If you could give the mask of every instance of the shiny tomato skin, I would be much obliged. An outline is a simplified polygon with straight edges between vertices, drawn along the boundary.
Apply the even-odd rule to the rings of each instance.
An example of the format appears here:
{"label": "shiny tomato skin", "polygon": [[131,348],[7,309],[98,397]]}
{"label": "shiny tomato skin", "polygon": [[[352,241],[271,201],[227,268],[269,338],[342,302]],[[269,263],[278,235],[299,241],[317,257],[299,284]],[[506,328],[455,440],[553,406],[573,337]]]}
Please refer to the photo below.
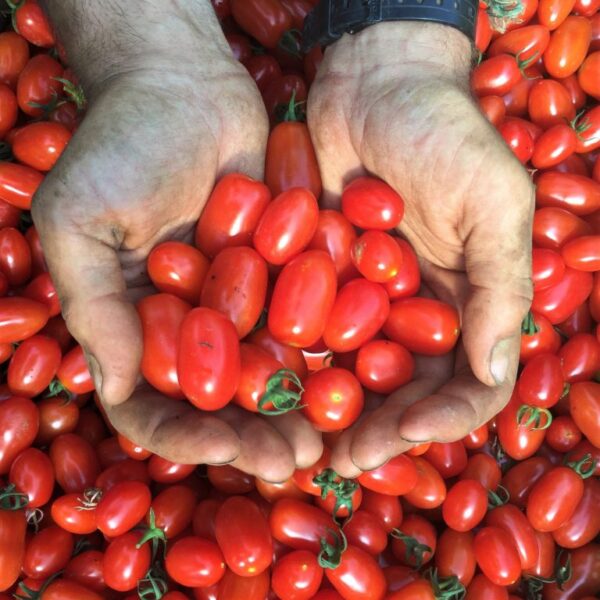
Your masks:
{"label": "shiny tomato skin", "polygon": [[506,114],[506,108],[503,99],[499,96],[492,95],[488,96],[484,96],[478,99],[478,104],[481,111],[489,122],[496,127],[503,121]]}
{"label": "shiny tomato skin", "polygon": [[147,543],[138,548],[136,546],[140,538],[140,532],[129,532],[110,541],[104,553],[103,562],[103,575],[107,586],[116,591],[125,592],[134,589],[140,579],[144,578],[150,566],[151,556],[149,544]]}
{"label": "shiny tomato skin", "polygon": [[578,16],[568,16],[552,34],[550,41],[543,56],[545,69],[552,78],[564,78],[576,72],[585,58],[591,41],[592,29],[589,19]]}
{"label": "shiny tomato skin", "polygon": [[579,133],[576,152],[581,153],[592,151],[600,147],[600,106],[594,106],[594,107],[586,111],[578,121],[585,129]]}
{"label": "shiny tomato skin", "polygon": [[251,576],[259,574],[268,568],[272,561],[272,540],[268,522],[262,514],[256,504],[249,499],[241,496],[234,496],[227,499],[222,505],[217,513],[215,526],[216,538],[228,567],[235,573],[241,576]]}
{"label": "shiny tomato skin", "polygon": [[498,131],[508,146],[519,161],[523,164],[527,163],[531,159],[534,149],[534,141],[524,124],[516,120],[504,120],[498,127]]}
{"label": "shiny tomato skin", "polygon": [[344,532],[348,540],[349,544],[359,547],[373,555],[377,556],[384,551],[388,544],[388,539],[386,530],[383,525],[376,516],[364,510],[359,510],[354,512],[351,520],[344,525]]}
{"label": "shiny tomato skin", "polygon": [[410,457],[401,454],[391,459],[382,466],[370,471],[365,472],[358,477],[358,481],[362,487],[366,488],[381,494],[397,496],[403,495],[409,492],[416,486],[418,478],[417,469],[413,461]]}
{"label": "shiny tomato skin", "polygon": [[542,408],[550,408],[558,402],[563,392],[565,381],[560,358],[553,354],[540,354],[529,361],[523,370],[518,380],[517,387],[520,399],[525,404]]}
{"label": "shiny tomato skin", "polygon": [[532,488],[536,482],[540,480],[542,476],[551,470],[552,466],[548,458],[537,456],[525,459],[513,466],[504,476],[501,483],[508,491],[510,495],[511,503],[516,505],[519,509],[524,509],[526,505]]}
{"label": "shiny tomato skin", "polygon": [[26,39],[32,44],[44,48],[49,48],[55,45],[56,42],[52,27],[45,12],[39,4],[37,0],[24,0],[17,8],[14,15],[15,29]]}
{"label": "shiny tomato skin", "polygon": [[560,359],[565,382],[573,383],[590,380],[600,367],[600,344],[594,335],[586,333],[576,333],[561,347],[556,356]]}
{"label": "shiny tomato skin", "polygon": [[[218,587],[218,598],[226,598],[232,600],[262,600],[268,596],[270,580],[268,571],[264,571],[258,575],[250,577],[242,577],[236,574],[232,570],[227,570]],[[205,599],[198,597],[202,600]]]}
{"label": "shiny tomato skin", "polygon": [[341,368],[329,367],[313,373],[305,380],[304,385],[305,390],[302,396],[302,401],[304,405],[303,413],[320,431],[337,431],[349,427],[361,414],[364,404],[364,395],[359,381],[351,372]]}
{"label": "shiny tomato skin", "polygon": [[489,46],[493,32],[487,12],[483,7],[478,7],[475,34],[475,46],[481,53],[485,52]]}
{"label": "shiny tomato skin", "polygon": [[308,347],[314,344],[321,338],[335,300],[337,281],[335,265],[329,255],[319,250],[309,250],[292,259],[284,268],[278,277],[272,296],[268,318],[268,328],[272,335],[281,342],[297,347]]}
{"label": "shiny tomato skin", "polygon": [[575,116],[575,108],[572,103],[568,92],[564,86],[559,82],[551,79],[541,79],[532,85],[528,97],[528,111],[531,121],[545,129],[547,129],[555,125],[564,124],[565,120],[572,120]]}
{"label": "shiny tomato skin", "polygon": [[83,505],[80,493],[72,493],[60,496],[53,501],[51,508],[51,515],[54,522],[63,529],[77,535],[84,535],[92,533],[97,530],[96,524],[95,509],[82,510]]}
{"label": "shiny tomato skin", "polygon": [[0,81],[14,89],[20,74],[25,67],[29,59],[29,46],[26,40],[20,35],[12,31],[5,31],[0,36]]}
{"label": "shiny tomato skin", "polygon": [[559,253],[553,250],[546,248],[534,248],[532,251],[532,277],[534,290],[543,289],[559,282],[563,277],[565,269],[564,261]]}
{"label": "shiny tomato skin", "polygon": [[593,278],[591,274],[583,271],[579,271],[567,267],[563,279],[557,284],[535,293],[532,304],[533,310],[546,316],[552,324],[560,323],[572,314],[576,308],[586,300],[592,291],[593,283]]}
{"label": "shiny tomato skin", "polygon": [[148,486],[140,482],[132,481],[125,481],[117,484],[103,494],[96,510],[96,520],[98,529],[108,537],[117,537],[131,530],[144,516],[150,507],[151,501],[151,495]]}
{"label": "shiny tomato skin", "polygon": [[78,405],[72,401],[70,402],[63,397],[58,396],[43,399],[37,403],[40,423],[38,433],[35,442],[38,445],[47,445],[58,436],[62,434],[75,432],[80,416],[80,411]]}
{"label": "shiny tomato skin", "polygon": [[582,88],[588,95],[593,96],[596,100],[600,99],[600,83],[598,83],[598,73],[600,69],[600,52],[594,52],[585,59],[578,73],[578,81]]}
{"label": "shiny tomato skin", "polygon": [[355,546],[349,546],[343,554],[339,566],[334,569],[326,569],[325,575],[334,588],[347,600],[383,600],[387,587],[385,578],[381,569],[373,557],[365,551]]}
{"label": "shiny tomato skin", "polygon": [[230,320],[221,313],[209,308],[201,307],[190,310],[181,322],[178,346],[177,370],[180,387],[188,400],[198,408],[205,410],[217,410],[229,403],[236,391],[240,375],[240,360],[238,336],[235,327]]}
{"label": "shiny tomato skin", "polygon": [[498,37],[492,42],[488,50],[489,57],[505,53],[516,55],[518,54],[521,60],[527,60],[537,53],[541,55],[549,43],[550,35],[547,27],[542,24],[530,25],[509,31]]}
{"label": "shiny tomato skin", "polygon": [[0,513],[0,557],[2,568],[0,571],[0,591],[8,591],[17,580],[21,573],[21,568],[25,550],[26,533],[27,523],[24,510],[2,510]]}
{"label": "shiny tomato skin", "polygon": [[19,106],[22,112],[31,117],[39,117],[44,115],[44,106],[50,106],[54,98],[62,94],[63,84],[58,78],[62,78],[64,70],[60,63],[47,54],[38,54],[33,56],[20,74],[17,85],[17,98]]}
{"label": "shiny tomato skin", "polygon": [[302,501],[307,501],[310,499],[310,495],[299,488],[294,481],[292,477],[282,482],[276,483],[267,482],[259,478],[257,478],[255,482],[257,492],[266,500],[270,503],[274,503],[278,500],[286,498],[289,499],[294,499]]}
{"label": "shiny tomato skin", "polygon": [[351,248],[351,258],[358,271],[369,281],[380,283],[388,282],[397,275],[401,267],[403,259],[402,250],[391,235],[379,230],[368,230],[359,236]]}
{"label": "shiny tomato skin", "polygon": [[567,267],[579,270],[592,272],[600,270],[600,236],[583,236],[567,243],[562,248],[561,253]]}
{"label": "shiny tomato skin", "polygon": [[565,243],[582,235],[590,235],[594,232],[588,223],[571,212],[562,208],[549,207],[536,210],[534,214],[533,231],[533,241],[536,246],[555,250],[559,250]]}
{"label": "shiny tomato skin", "polygon": [[50,274],[46,272],[41,272],[30,281],[23,291],[23,295],[26,297],[46,305],[48,309],[51,318],[61,315],[61,307],[57,292],[52,281]]}
{"label": "shiny tomato skin", "polygon": [[328,348],[335,352],[347,352],[358,349],[375,336],[387,319],[390,305],[388,296],[382,286],[362,278],[358,278],[349,282],[339,290],[328,320],[323,336],[323,340]]}
{"label": "shiny tomato skin", "polygon": [[470,455],[467,465],[460,475],[459,480],[470,479],[478,481],[488,490],[494,491],[500,483],[502,475],[500,468],[496,460],[487,454],[481,452]]}
{"label": "shiny tomato skin", "polygon": [[521,333],[520,362],[525,365],[536,356],[547,352],[554,353],[560,348],[561,342],[560,336],[545,316],[536,313],[532,313],[538,331],[530,336],[527,332]]}
{"label": "shiny tomato skin", "polygon": [[44,579],[62,570],[70,560],[74,545],[74,536],[70,533],[57,526],[52,525],[40,531],[28,542],[23,562],[23,572],[29,577]]}
{"label": "shiny tomato skin", "polygon": [[47,454],[36,448],[27,448],[18,455],[11,464],[8,481],[16,486],[18,491],[27,495],[29,509],[43,507],[50,499],[54,489],[54,468]]}
{"label": "shiny tomato skin", "polygon": [[517,61],[514,56],[507,54],[499,54],[481,62],[473,71],[471,77],[471,88],[477,96],[496,95],[503,95],[507,93],[523,78]]}
{"label": "shiny tomato skin", "polygon": [[600,447],[600,384],[593,382],[581,382],[572,384],[569,392],[571,416],[581,431],[594,446]]}
{"label": "shiny tomato skin", "polygon": [[282,73],[281,68],[275,58],[268,54],[262,54],[260,55],[254,55],[244,62],[244,65],[254,80],[261,93],[275,79],[281,77]]}
{"label": "shiny tomato skin", "polygon": [[399,497],[382,494],[363,488],[363,498],[361,504],[361,510],[368,512],[377,518],[377,519],[388,533],[394,529],[400,527],[403,517],[403,510],[400,502]]}
{"label": "shiny tomato skin", "polygon": [[320,210],[315,233],[307,248],[311,250],[322,250],[328,253],[334,262],[340,286],[359,276],[359,274],[351,260],[351,247],[357,238],[357,234],[352,225],[342,213],[334,210]]}
{"label": "shiny tomato skin", "polygon": [[[394,556],[401,564],[410,566],[415,568],[420,564],[425,564],[429,562],[435,553],[437,541],[437,533],[433,524],[423,517],[417,514],[409,514],[404,518],[400,529],[396,532],[392,532],[392,544],[391,549]],[[404,540],[400,536],[400,534],[416,540],[417,543],[428,547],[430,550],[422,549],[422,552],[413,552]]]}
{"label": "shiny tomato skin", "polygon": [[[308,128],[305,123],[291,120],[279,123],[272,130],[268,138],[265,162],[265,182],[271,191],[274,198],[295,188],[302,188],[302,195],[312,194],[316,200],[321,196],[322,184],[317,159]],[[299,206],[288,206],[288,215],[291,219],[312,217],[312,206],[306,213],[308,206],[301,210]],[[269,232],[261,236],[263,243],[273,234]],[[302,229],[308,229],[308,224],[299,224]],[[273,247],[272,252],[279,254]]]}
{"label": "shiny tomato skin", "polygon": [[81,346],[78,345],[64,355],[57,373],[57,378],[68,391],[77,394],[84,394],[93,391],[95,387]]}
{"label": "shiny tomato skin", "polygon": [[308,374],[306,361],[301,350],[278,341],[271,334],[267,327],[263,327],[250,334],[245,340],[265,350],[282,364],[286,368],[295,372],[302,381]]}
{"label": "shiny tomato skin", "polygon": [[509,600],[509,596],[506,587],[497,585],[493,583],[483,574],[477,574],[469,586],[464,600]]}
{"label": "shiny tomato skin", "polygon": [[421,280],[418,259],[412,247],[407,241],[400,238],[396,238],[396,242],[400,247],[403,257],[402,264],[397,274],[390,280],[383,284],[391,300],[395,300],[412,296],[416,294],[420,288]]}
{"label": "shiny tomato skin", "polygon": [[582,434],[572,418],[567,415],[554,416],[552,423],[548,429],[545,440],[545,443],[554,450],[561,453],[566,453],[572,450],[582,440]]}
{"label": "shiny tomato skin", "polygon": [[180,534],[191,524],[197,499],[195,494],[187,485],[171,485],[157,494],[152,501],[151,507],[154,513],[156,526],[163,530],[168,539],[172,539]]}
{"label": "shiny tomato skin", "polygon": [[366,230],[388,230],[398,227],[404,214],[404,202],[401,196],[383,181],[369,177],[360,177],[355,179],[343,189],[341,201],[341,208],[344,215],[354,226]]}
{"label": "shiny tomato skin", "polygon": [[544,585],[544,600],[562,600],[566,598],[586,600],[590,596],[593,598],[597,598],[600,591],[600,545],[596,543],[590,543],[583,547],[574,549],[570,554],[571,560],[571,578],[565,583],[559,587],[557,583],[552,583]]}
{"label": "shiny tomato skin", "polygon": [[[3,139],[8,131],[12,129],[17,122],[18,114],[18,106],[15,94],[10,87],[0,82],[0,135]],[[0,178],[0,187],[4,187],[4,184]],[[8,196],[12,196],[10,192]]]}
{"label": "shiny tomato skin", "polygon": [[587,105],[587,96],[585,91],[581,87],[575,74],[574,74],[561,80],[561,83],[570,95],[571,101],[576,110],[579,111]]}
{"label": "shiny tomato skin", "polygon": [[178,539],[168,550],[165,562],[167,572],[171,578],[178,583],[187,587],[205,587],[213,585],[220,581],[225,573],[225,564],[222,552],[215,542],[197,537],[190,536]]}
{"label": "shiny tomato skin", "polygon": [[209,482],[215,490],[228,496],[246,494],[255,490],[255,477],[230,465],[207,465],[207,478]]}
{"label": "shiny tomato skin", "polygon": [[102,600],[105,596],[97,593],[77,582],[66,579],[59,578],[51,582],[44,590],[40,600]]}
{"label": "shiny tomato skin", "polygon": [[444,443],[432,442],[426,451],[423,456],[439,473],[444,479],[448,479],[461,473],[467,465],[467,454],[464,445],[459,439],[458,441]]}
{"label": "shiny tomato skin", "polygon": [[155,246],[150,253],[147,264],[148,274],[154,285],[159,291],[172,294],[193,305],[198,303],[203,282],[209,267],[209,261],[200,251],[190,245],[175,241],[168,241]]}
{"label": "shiny tomato skin", "polygon": [[292,18],[289,12],[275,0],[260,1],[256,0],[231,0],[231,13],[237,24],[246,32],[256,39],[259,43],[267,48],[275,48],[281,37],[292,25]]}
{"label": "shiny tomato skin", "polygon": [[515,546],[509,534],[501,528],[494,526],[486,526],[478,531],[474,539],[474,547],[477,563],[482,571],[493,583],[503,586],[509,585],[517,581],[521,573],[521,563]]}
{"label": "shiny tomato skin", "polygon": [[28,281],[31,275],[31,252],[28,244],[25,238],[16,228],[8,228],[0,229],[0,269],[6,277],[11,287],[17,287],[22,285]]}
{"label": "shiny tomato skin", "polygon": [[148,462],[148,474],[153,481],[159,483],[176,483],[185,479],[196,469],[196,465],[190,464],[186,464],[174,463],[157,455],[153,455]]}
{"label": "shiny tomato skin", "polygon": [[0,403],[0,429],[3,433],[0,439],[0,475],[7,474],[13,461],[20,452],[31,446],[37,434],[39,425],[39,413],[36,405],[28,398],[12,396]]}
{"label": "shiny tomato skin", "polygon": [[456,344],[460,330],[458,313],[454,307],[440,301],[427,298],[415,297],[397,300],[391,304],[389,317],[383,327],[383,332],[392,340],[404,346],[411,352],[433,356],[444,354],[450,351]]}
{"label": "shiny tomato skin", "polygon": [[600,185],[589,178],[578,175],[553,172],[543,172],[537,179],[536,194],[536,199],[538,207],[547,207],[551,206],[566,209],[579,216],[587,215],[594,212],[600,208]]}
{"label": "shiny tomato skin", "polygon": [[434,561],[440,576],[445,577],[456,576],[463,585],[467,586],[473,578],[476,568],[476,561],[473,543],[474,540],[472,532],[458,532],[448,528],[443,531],[438,539]]}
{"label": "shiny tomato skin", "polygon": [[318,461],[309,467],[295,470],[292,477],[297,486],[303,491],[313,496],[320,496],[322,492],[322,488],[318,485],[314,483],[314,479],[317,475],[321,474],[323,470],[329,467],[331,458],[331,452],[327,446],[324,446],[322,454]]}
{"label": "shiny tomato skin", "polygon": [[463,532],[471,530],[479,524],[484,517],[487,511],[487,491],[478,481],[470,480],[461,480],[453,485],[449,490],[442,506],[442,512],[445,523],[454,530]]}
{"label": "shiny tomato skin", "polygon": [[526,512],[528,520],[536,530],[543,532],[551,532],[557,529],[570,519],[583,495],[584,489],[583,481],[577,473],[568,467],[556,467],[541,477],[532,488],[529,495]]}
{"label": "shiny tomato skin", "polygon": [[100,472],[100,468],[96,454],[91,444],[76,434],[68,433],[55,438],[50,446],[49,455],[54,467],[57,482],[66,493],[72,493],[83,492],[86,488],[93,487],[96,479]]}
{"label": "shiny tomato skin", "polygon": [[546,169],[554,166],[565,160],[575,152],[577,141],[577,137],[575,132],[569,125],[562,123],[553,126],[542,134],[536,143],[531,157],[532,165],[538,169]]}
{"label": "shiny tomato skin", "polygon": [[564,21],[572,10],[576,0],[559,1],[561,0],[540,0],[538,7],[537,14],[539,22],[550,30],[553,31]]}
{"label": "shiny tomato skin", "polygon": [[234,325],[240,339],[248,335],[257,322],[264,307],[267,290],[268,278],[268,272],[266,262],[254,249],[245,247],[229,247],[220,251],[214,259],[205,278],[200,297],[200,305],[223,313]]}
{"label": "shiny tomato skin", "polygon": [[355,374],[362,385],[369,390],[382,394],[389,394],[412,380],[415,365],[413,356],[401,345],[388,340],[373,340],[361,346],[358,352],[355,367]]}
{"label": "shiny tomato skin", "polygon": [[53,167],[72,136],[71,132],[61,124],[49,122],[33,122],[20,129],[14,140],[13,147],[13,153],[18,160],[26,165],[43,172],[49,171]]}
{"label": "shiny tomato skin", "polygon": [[72,557],[62,575],[68,580],[87,587],[95,592],[101,594],[107,591],[102,572],[102,564],[103,552],[96,550],[86,550]]}
{"label": "shiny tomato skin", "polygon": [[297,550],[287,554],[277,561],[272,571],[271,586],[277,597],[287,600],[308,600],[316,594],[321,584],[323,576],[323,568],[318,564],[317,557],[312,553],[304,550]]}
{"label": "shiny tomato skin", "polygon": [[421,457],[411,457],[417,469],[418,475],[417,482],[413,489],[404,496],[407,501],[415,507],[424,509],[433,508],[441,505],[444,501],[446,497],[446,486],[440,474],[428,461]]}
{"label": "shiny tomato skin", "polygon": [[197,224],[195,236],[195,245],[206,257],[212,257],[225,247],[234,246],[251,246],[253,233],[266,207],[271,199],[270,191],[264,183],[256,181],[242,174],[227,174],[219,181],[213,190]]}

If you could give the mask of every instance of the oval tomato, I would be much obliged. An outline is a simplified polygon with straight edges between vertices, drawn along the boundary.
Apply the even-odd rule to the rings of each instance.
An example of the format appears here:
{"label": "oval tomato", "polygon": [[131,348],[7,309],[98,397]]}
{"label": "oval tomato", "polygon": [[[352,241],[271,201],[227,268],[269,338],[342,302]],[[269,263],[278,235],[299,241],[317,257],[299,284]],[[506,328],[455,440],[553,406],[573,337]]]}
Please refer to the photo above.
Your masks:
{"label": "oval tomato", "polygon": [[40,600],[102,600],[103,596],[76,582],[68,579],[63,579],[59,578],[51,582],[44,590]]}
{"label": "oval tomato", "polygon": [[36,122],[23,126],[15,137],[12,149],[15,156],[22,163],[43,172],[49,171],[54,165],[67,145],[72,135],[68,129],[59,123],[47,122]]}
{"label": "oval tomato", "polygon": [[50,499],[54,489],[54,471],[52,463],[47,454],[35,448],[27,448],[16,457],[11,464],[8,481],[15,485],[18,492],[26,494],[28,498],[28,509],[43,507]]}
{"label": "oval tomato", "polygon": [[519,120],[513,119],[506,119],[498,126],[498,131],[508,146],[519,161],[523,164],[527,163],[531,159],[534,149],[534,140],[524,123]]}
{"label": "oval tomato", "polygon": [[151,505],[151,493],[147,486],[141,482],[131,481],[118,483],[104,493],[96,509],[96,521],[98,529],[108,537],[118,537],[130,531],[144,517]]}
{"label": "oval tomato", "polygon": [[459,439],[458,441],[445,443],[432,442],[428,448],[422,455],[439,473],[444,479],[448,479],[461,473],[467,465],[467,454],[463,443]]}
{"label": "oval tomato", "polygon": [[387,533],[385,527],[376,516],[364,510],[358,510],[353,513],[352,519],[347,522],[344,526],[344,532],[347,538],[349,544],[359,547],[373,555],[377,556],[384,551],[388,543]]}
{"label": "oval tomato", "polygon": [[437,533],[434,526],[425,518],[417,514],[409,514],[403,521],[400,529],[392,531],[392,553],[400,563],[409,566],[419,569],[424,564],[430,561],[435,554],[437,539]]}
{"label": "oval tomato", "polygon": [[355,371],[356,377],[365,388],[381,394],[389,394],[412,380],[415,364],[413,356],[401,345],[388,340],[373,340],[365,344],[359,349],[356,360]]}
{"label": "oval tomato", "polygon": [[55,317],[61,314],[61,308],[57,292],[55,288],[49,273],[45,272],[41,272],[30,281],[23,291],[23,295],[26,297],[46,305],[49,311],[50,317]]}
{"label": "oval tomato", "polygon": [[565,160],[575,152],[577,141],[577,137],[575,131],[568,125],[563,123],[552,126],[542,134],[535,144],[531,160],[534,167],[540,169],[546,169],[554,166]]}
{"label": "oval tomato", "polygon": [[84,394],[93,391],[95,387],[81,346],[78,345],[64,355],[57,372],[57,378],[64,387],[69,391],[75,394]]}
{"label": "oval tomato", "polygon": [[187,587],[205,587],[213,585],[222,579],[225,572],[225,564],[222,553],[215,542],[197,537],[190,536],[181,538],[170,547],[166,556],[165,565],[167,572],[171,578],[178,583]]}
{"label": "oval tomato", "polygon": [[494,583],[501,586],[509,585],[517,581],[521,574],[521,565],[519,555],[509,534],[501,528],[494,526],[488,526],[479,530],[475,537],[473,542],[477,563],[484,574]]}
{"label": "oval tomato", "polygon": [[561,253],[566,265],[571,268],[583,271],[588,271],[592,272],[600,270],[600,236],[582,236],[565,244],[562,248]]}
{"label": "oval tomato", "polygon": [[60,63],[47,54],[37,54],[31,58],[19,76],[17,87],[17,98],[20,109],[27,115],[33,117],[39,117],[43,115],[62,92],[63,84],[59,79],[62,78],[64,69]]}
{"label": "oval tomato", "polygon": [[13,461],[21,451],[31,446],[37,434],[39,425],[39,413],[35,404],[27,398],[16,397],[12,396],[0,403],[0,431],[4,432],[0,438],[0,475],[7,474]]}
{"label": "oval tomato", "polygon": [[565,267],[564,261],[559,253],[553,250],[546,248],[534,248],[532,251],[532,275],[534,290],[539,290],[554,285],[560,281],[564,275]]}
{"label": "oval tomato", "polygon": [[242,29],[268,48],[276,48],[283,34],[292,27],[292,18],[289,12],[275,0],[231,0],[231,13],[236,22]]}
{"label": "oval tomato", "polygon": [[400,247],[403,257],[402,264],[397,274],[390,280],[383,284],[389,296],[392,300],[414,296],[420,288],[421,282],[421,278],[418,259],[412,247],[407,241],[400,238],[396,238],[396,242]]}
{"label": "oval tomato", "polygon": [[21,286],[28,281],[31,275],[31,252],[28,244],[25,238],[17,229],[8,227],[0,230],[0,269],[6,277],[10,286],[15,287]]}
{"label": "oval tomato", "polygon": [[84,535],[92,533],[97,530],[95,513],[96,501],[86,503],[86,494],[82,495],[79,493],[71,493],[59,497],[54,500],[51,507],[51,514],[53,521],[63,529],[77,535]]}
{"label": "oval tomato", "polygon": [[358,237],[351,248],[351,258],[356,268],[367,280],[378,283],[388,282],[396,276],[401,268],[403,256],[401,248],[392,236],[380,230],[368,230]]}
{"label": "oval tomato", "polygon": [[416,457],[411,457],[417,469],[418,477],[416,485],[404,496],[407,501],[415,507],[424,509],[433,508],[441,505],[444,501],[446,497],[446,486],[439,472],[425,459],[418,456]]}
{"label": "oval tomato", "polygon": [[401,454],[391,459],[381,466],[373,470],[362,473],[358,478],[358,481],[363,487],[382,494],[397,496],[403,495],[409,492],[416,486],[418,479],[418,475],[416,465],[410,457]]}
{"label": "oval tomato", "polygon": [[73,535],[59,527],[52,525],[40,531],[28,542],[23,560],[23,572],[29,577],[40,579],[45,579],[61,571],[69,563],[74,546],[74,539]]}
{"label": "oval tomato", "polygon": [[520,69],[520,65],[515,56],[508,54],[499,54],[481,62],[473,71],[471,77],[471,88],[477,96],[496,95],[503,95],[510,91],[522,78],[522,74]]}
{"label": "oval tomato", "polygon": [[150,547],[147,543],[138,548],[137,545],[140,539],[140,532],[129,532],[110,541],[104,553],[103,562],[103,575],[107,586],[116,591],[125,592],[135,588],[139,580],[144,578],[150,567],[151,557]]}
{"label": "oval tomato", "polygon": [[458,532],[448,528],[443,531],[439,537],[434,558],[436,568],[441,577],[457,577],[463,585],[468,586],[473,578],[476,568],[476,561],[473,542],[473,532]]}
{"label": "oval tomato", "polygon": [[286,368],[296,373],[300,380],[304,380],[308,373],[306,361],[301,350],[278,341],[271,334],[267,327],[255,330],[251,335],[246,338],[248,342],[253,344],[265,350],[280,362]]}
{"label": "oval tomato", "polygon": [[547,207],[551,206],[566,209],[577,215],[587,215],[600,209],[600,185],[589,178],[580,175],[552,172],[544,172],[538,178],[536,184],[536,197],[537,205],[541,207]]}
{"label": "oval tomato", "polygon": [[600,83],[598,83],[598,73],[600,69],[600,52],[594,52],[586,58],[578,72],[578,81],[584,92],[597,99],[600,99]]}
{"label": "oval tomato", "polygon": [[461,480],[453,485],[449,490],[442,506],[442,513],[445,523],[450,527],[456,531],[469,531],[478,525],[484,517],[487,511],[487,491],[478,481],[470,480]]}
{"label": "oval tomato", "polygon": [[86,488],[93,487],[96,479],[100,472],[100,468],[94,448],[83,438],[75,434],[67,433],[55,438],[50,446],[49,455],[54,468],[57,482],[66,493],[83,492]]}
{"label": "oval tomato", "polygon": [[17,580],[20,575],[23,558],[25,551],[25,546],[27,522],[23,510],[11,510],[3,508],[0,511],[0,563],[3,567],[0,570],[0,591],[6,591],[10,589]]}
{"label": "oval tomato", "polygon": [[316,556],[311,552],[299,550],[290,552],[277,561],[272,571],[271,586],[278,598],[284,598],[290,600],[299,600],[312,598],[317,592],[321,584],[323,573],[323,569],[319,564]]}
{"label": "oval tomato", "polygon": [[517,388],[520,399],[524,404],[544,408],[550,408],[558,402],[563,392],[565,382],[561,362],[558,356],[551,354],[541,354],[530,360],[523,370],[518,380]]}
{"label": "oval tomato", "polygon": [[13,31],[6,31],[0,34],[0,80],[1,82],[14,88],[17,82],[18,77],[26,65],[29,59],[29,46],[26,40],[20,35]]}
{"label": "oval tomato", "polygon": [[553,33],[543,56],[544,65],[549,75],[554,78],[564,78],[576,72],[584,60],[590,44],[592,32],[591,24],[588,18],[577,16],[568,16]]}
{"label": "oval tomato", "polygon": [[51,25],[46,14],[39,4],[37,0],[24,0],[18,4],[14,14],[15,29],[26,39],[33,44],[45,48],[49,48],[55,45],[56,41],[52,29]]}
{"label": "oval tomato", "polygon": [[582,235],[590,235],[593,233],[590,225],[569,211],[559,208],[548,207],[536,210],[534,214],[533,227],[533,243],[540,247],[559,250],[565,243]]}
{"label": "oval tomato", "polygon": [[595,447],[600,447],[600,384],[593,382],[581,382],[572,384],[569,392],[571,416],[581,431]]}

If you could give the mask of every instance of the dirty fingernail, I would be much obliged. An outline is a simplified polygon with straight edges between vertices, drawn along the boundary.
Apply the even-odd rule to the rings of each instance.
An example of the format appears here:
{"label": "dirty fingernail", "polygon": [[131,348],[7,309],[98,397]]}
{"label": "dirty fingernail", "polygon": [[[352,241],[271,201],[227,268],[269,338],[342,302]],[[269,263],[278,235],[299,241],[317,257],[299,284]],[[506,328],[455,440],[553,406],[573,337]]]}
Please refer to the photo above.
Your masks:
{"label": "dirty fingernail", "polygon": [[502,340],[496,344],[491,353],[490,370],[492,376],[497,385],[503,384],[506,380],[511,359],[510,354],[512,343],[512,338],[508,338]]}

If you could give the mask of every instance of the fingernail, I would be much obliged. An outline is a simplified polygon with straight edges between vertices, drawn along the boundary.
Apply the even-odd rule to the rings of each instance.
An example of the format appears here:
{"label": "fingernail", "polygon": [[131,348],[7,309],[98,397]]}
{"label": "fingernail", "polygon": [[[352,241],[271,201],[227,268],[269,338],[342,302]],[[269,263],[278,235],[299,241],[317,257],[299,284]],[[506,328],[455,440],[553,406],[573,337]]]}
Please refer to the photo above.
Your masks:
{"label": "fingernail", "polygon": [[497,343],[493,349],[491,354],[490,367],[490,371],[493,378],[497,385],[500,385],[504,383],[507,377],[510,361],[510,352],[512,344],[512,340],[510,338],[506,338]]}
{"label": "fingernail", "polygon": [[95,385],[96,391],[99,395],[101,394],[102,384],[103,381],[101,369],[99,363],[95,357],[91,354],[87,354],[87,360],[91,375]]}

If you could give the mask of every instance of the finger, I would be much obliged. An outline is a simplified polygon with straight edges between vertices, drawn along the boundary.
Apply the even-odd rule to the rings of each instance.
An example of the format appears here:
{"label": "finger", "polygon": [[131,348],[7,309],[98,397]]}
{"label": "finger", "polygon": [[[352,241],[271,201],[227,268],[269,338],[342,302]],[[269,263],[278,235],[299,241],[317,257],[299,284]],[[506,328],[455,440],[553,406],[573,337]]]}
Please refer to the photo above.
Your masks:
{"label": "finger", "polygon": [[266,417],[267,422],[274,427],[291,448],[294,458],[295,468],[308,468],[317,462],[320,458],[323,452],[323,445],[322,434],[314,429],[314,428],[302,415],[296,412],[291,412],[277,416]]}
{"label": "finger", "polygon": [[[534,192],[528,175],[512,156],[499,156],[497,164],[504,166],[490,171],[474,184],[474,188],[492,196],[485,203],[486,209],[481,209],[480,197],[476,199],[470,211],[470,222],[465,223],[468,231],[465,246],[465,261],[470,290],[462,315],[462,337],[472,370],[480,381],[491,386],[500,385],[514,377],[518,360],[521,322],[530,306],[532,298],[531,269],[531,232],[534,203]],[[507,198],[512,200],[506,207]]]}
{"label": "finger", "polygon": [[236,432],[216,415],[201,412],[184,402],[170,400],[149,386],[146,385],[137,389],[129,400],[116,406],[103,401],[103,407],[109,420],[118,431],[135,443],[171,461],[182,464],[225,464],[235,460],[240,452],[240,441]]}

